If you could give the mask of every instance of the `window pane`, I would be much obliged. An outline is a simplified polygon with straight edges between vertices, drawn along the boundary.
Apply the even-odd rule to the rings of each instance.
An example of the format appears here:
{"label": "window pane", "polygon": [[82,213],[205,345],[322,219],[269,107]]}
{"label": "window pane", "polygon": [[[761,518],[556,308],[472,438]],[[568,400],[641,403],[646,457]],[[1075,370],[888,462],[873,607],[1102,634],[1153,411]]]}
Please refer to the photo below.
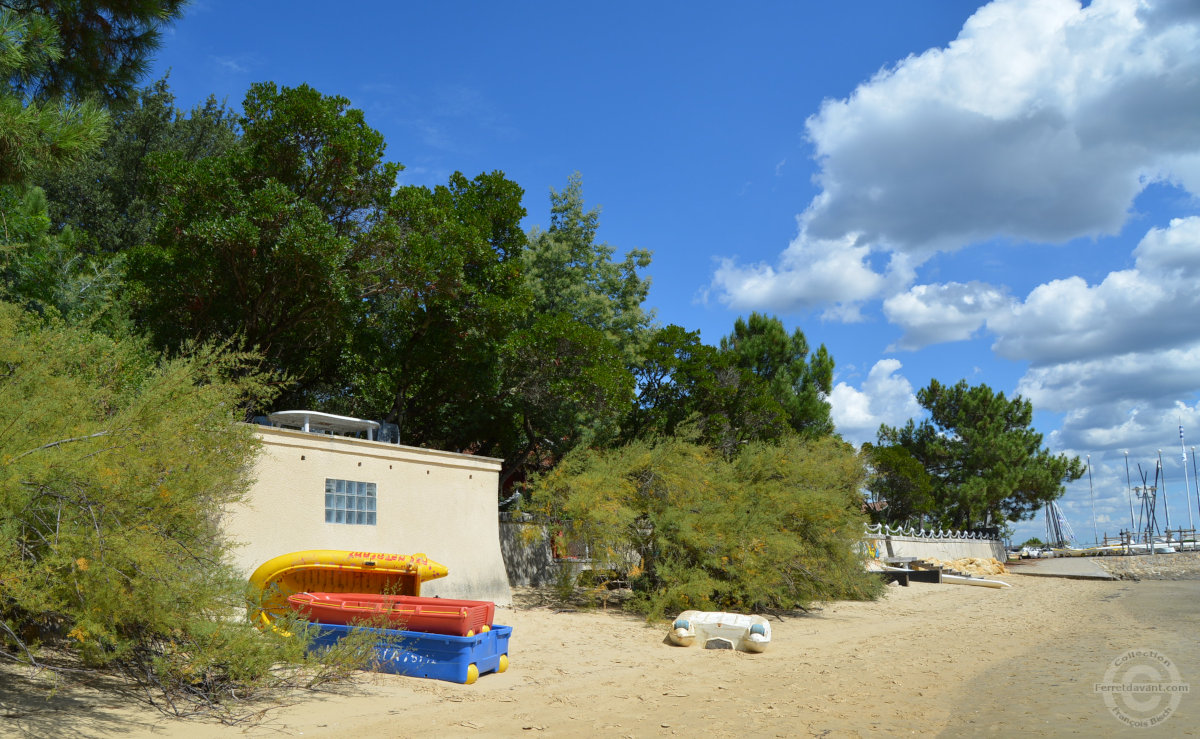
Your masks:
{"label": "window pane", "polygon": [[371,482],[327,478],[325,482],[325,521],[331,523],[342,523],[354,525],[376,525],[376,503],[377,483]]}

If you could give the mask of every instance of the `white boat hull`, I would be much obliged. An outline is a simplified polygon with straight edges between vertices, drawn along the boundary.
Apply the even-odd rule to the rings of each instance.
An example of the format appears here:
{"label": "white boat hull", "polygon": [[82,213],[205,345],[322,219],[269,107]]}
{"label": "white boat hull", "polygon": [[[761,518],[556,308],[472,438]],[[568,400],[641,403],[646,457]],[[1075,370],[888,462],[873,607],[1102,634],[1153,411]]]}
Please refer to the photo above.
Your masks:
{"label": "white boat hull", "polygon": [[747,652],[758,653],[764,651],[771,639],[771,628],[769,622],[762,616],[720,612],[710,612],[690,610],[680,613],[673,623],[668,637],[672,644],[680,646],[690,646],[698,641],[707,648],[734,648]]}
{"label": "white boat hull", "polygon": [[990,580],[981,578],[942,574],[942,583],[958,584],[994,588],[1004,588],[1011,587],[1010,583],[997,580]]}

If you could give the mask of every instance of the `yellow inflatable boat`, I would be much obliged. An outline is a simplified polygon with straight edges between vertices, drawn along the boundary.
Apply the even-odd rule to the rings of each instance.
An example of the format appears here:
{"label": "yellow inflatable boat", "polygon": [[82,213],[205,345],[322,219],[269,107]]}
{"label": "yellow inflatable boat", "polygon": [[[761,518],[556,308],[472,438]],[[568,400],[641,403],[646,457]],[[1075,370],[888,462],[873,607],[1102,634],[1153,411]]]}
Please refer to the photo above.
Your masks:
{"label": "yellow inflatable boat", "polygon": [[448,571],[445,566],[431,560],[423,553],[408,555],[360,551],[324,550],[307,550],[278,556],[262,564],[249,578],[255,618],[268,626],[279,616],[290,611],[287,598],[293,594],[305,592],[347,593],[379,593],[419,596],[422,582],[447,576]]}

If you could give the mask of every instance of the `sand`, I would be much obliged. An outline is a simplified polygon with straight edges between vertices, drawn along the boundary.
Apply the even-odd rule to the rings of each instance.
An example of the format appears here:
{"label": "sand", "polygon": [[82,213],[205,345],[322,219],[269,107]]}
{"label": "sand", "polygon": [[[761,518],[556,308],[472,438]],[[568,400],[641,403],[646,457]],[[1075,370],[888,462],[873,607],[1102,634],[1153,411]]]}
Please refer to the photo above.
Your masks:
{"label": "sand", "polygon": [[[484,675],[472,686],[372,673],[335,692],[297,696],[297,703],[267,711],[259,722],[230,727],[168,718],[104,692],[69,687],[50,699],[9,672],[0,676],[0,732],[26,736],[265,737],[338,737],[743,736],[996,735],[1186,736],[1200,733],[1200,648],[1196,644],[1198,582],[1094,582],[1010,575],[1001,577],[1014,585],[1006,590],[925,583],[893,588],[877,603],[830,603],[810,615],[773,621],[773,642],[764,654],[672,647],[665,642],[666,627],[611,611],[561,612],[545,607],[498,609],[496,621],[514,626],[507,673]],[[1175,709],[1157,728],[1136,730],[1114,716],[1094,688],[1114,660],[1135,647],[1165,654],[1195,692],[1182,695]]]}

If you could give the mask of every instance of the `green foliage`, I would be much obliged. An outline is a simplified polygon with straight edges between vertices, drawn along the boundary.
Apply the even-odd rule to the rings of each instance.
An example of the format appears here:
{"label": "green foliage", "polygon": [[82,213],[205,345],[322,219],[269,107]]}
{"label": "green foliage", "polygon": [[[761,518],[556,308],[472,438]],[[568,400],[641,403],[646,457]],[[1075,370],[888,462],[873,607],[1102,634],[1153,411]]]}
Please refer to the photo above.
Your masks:
{"label": "green foliage", "polygon": [[79,161],[95,150],[108,134],[109,116],[101,107],[88,100],[67,104],[53,98],[46,100],[31,99],[25,89],[64,58],[58,27],[46,14],[0,6],[0,77],[8,82],[7,89],[0,90],[0,186],[23,183],[37,167],[56,167]]}
{"label": "green foliage", "polygon": [[125,657],[133,646],[130,636],[145,628],[169,631],[180,612],[192,609],[218,578],[219,531],[205,514],[241,495],[241,474],[255,445],[230,423],[230,407],[242,394],[238,387],[219,380],[230,361],[209,350],[157,368],[152,357],[137,347],[59,325],[40,327],[9,304],[0,304],[0,361],[6,369],[0,391],[3,435],[0,439],[0,541],[4,549],[0,570],[5,586],[1,607],[10,633],[31,625],[70,630],[94,661]]}
{"label": "green foliage", "polygon": [[[22,98],[37,100],[64,99],[78,100],[95,95],[106,105],[120,104],[130,99],[138,82],[147,70],[153,52],[159,44],[162,29],[179,17],[186,0],[6,0],[2,5],[20,21],[32,24],[45,22],[52,30],[54,41],[60,52],[43,55],[43,63],[13,80],[14,91]],[[41,30],[32,37],[38,40],[50,37],[50,31]]]}
{"label": "green foliage", "polygon": [[158,195],[149,186],[150,156],[169,153],[187,162],[225,153],[238,141],[235,114],[212,97],[186,115],[177,109],[165,78],[139,91],[134,101],[113,114],[112,134],[95,155],[73,167],[39,176],[34,179],[46,192],[51,204],[50,213],[55,229],[69,227],[85,235],[85,248],[92,253],[119,253],[149,241],[159,215]]}
{"label": "green foliage", "polygon": [[[1078,457],[1055,456],[1041,446],[1042,436],[1031,429],[1033,407],[1019,396],[1010,401],[986,385],[970,386],[964,380],[949,388],[934,380],[916,395],[931,417],[918,424],[910,420],[903,428],[880,427],[873,458],[890,455],[892,460],[902,460],[906,452],[920,467],[893,465],[885,476],[876,478],[877,492],[890,499],[894,495],[902,501],[916,493],[918,499],[933,498],[927,508],[938,523],[946,527],[995,529],[1007,522],[1030,518],[1042,507],[1065,493],[1065,483],[1080,478],[1086,470]],[[903,452],[881,451],[898,446]]]}
{"label": "green foliage", "polygon": [[1036,537],[1031,537],[1021,544],[1020,547],[1045,547],[1046,545],[1040,538]]}
{"label": "green foliage", "polygon": [[582,439],[611,438],[616,432],[616,424],[633,391],[633,379],[618,348],[599,330],[578,323],[563,313],[537,317],[528,328],[514,332],[505,343],[501,355],[504,401],[511,414],[507,429],[510,435],[498,446],[506,461],[506,471],[516,471],[532,458],[540,456],[542,462],[555,461]]}
{"label": "green foliage", "polygon": [[687,432],[732,458],[742,445],[756,441],[773,441],[794,433],[812,439],[834,433],[826,396],[831,389],[833,361],[823,345],[810,356],[807,341],[799,329],[789,336],[778,319],[754,313],[748,321],[738,318],[732,335],[721,340],[720,349],[702,344],[698,332],[689,332],[679,326],[668,326],[650,334],[643,346],[642,357],[634,369],[639,391],[624,425],[623,435],[626,440]]}
{"label": "green foliage", "polygon": [[637,358],[653,315],[642,307],[650,286],[650,280],[639,275],[637,270],[649,266],[652,254],[642,249],[630,249],[621,262],[613,262],[614,247],[594,241],[599,224],[599,208],[585,211],[582,193],[582,176],[577,172],[570,177],[566,188],[560,192],[551,190],[551,220],[549,230],[543,231],[535,227],[529,234],[529,245],[523,256],[525,278],[533,294],[533,309],[539,313],[562,313],[587,326],[602,332],[621,350],[630,364]]}
{"label": "green foliage", "polygon": [[501,344],[528,311],[528,296],[519,278],[517,255],[523,247],[521,189],[497,171],[470,179],[456,172],[445,187],[400,187],[387,211],[401,233],[396,248],[387,251],[378,262],[379,270],[360,303],[362,310],[353,330],[345,385],[352,389],[332,406],[397,423],[402,442],[462,451],[487,433],[487,425],[496,417],[500,378],[498,354]]}
{"label": "green foliage", "polygon": [[119,264],[110,259],[87,256],[79,233],[69,228],[56,234],[51,232],[46,198],[39,187],[0,186],[0,219],[4,228],[0,231],[0,294],[38,312],[53,311],[72,323],[87,321],[92,327],[113,329],[122,323],[121,312],[113,309],[121,282]]}
{"label": "green foliage", "polygon": [[886,508],[871,513],[874,522],[892,525],[912,525],[919,528],[924,516],[931,514],[934,508],[934,482],[921,463],[903,446],[876,446],[865,442],[862,451],[871,473],[868,479],[867,488],[876,499],[886,500]]}
{"label": "green foliage", "polygon": [[879,582],[866,574],[854,549],[862,534],[859,488],[865,474],[853,449],[832,437],[810,440],[789,436],[777,443],[751,443],[731,461],[709,448],[675,439],[634,443],[608,451],[578,449],[535,483],[534,504],[568,533],[587,542],[596,567],[630,574],[640,608],[653,618],[689,608],[746,610],[804,607],[814,600],[873,597],[879,593]]}
{"label": "green foliage", "polygon": [[257,630],[245,618],[245,581],[229,562],[220,520],[224,507],[242,499],[250,484],[249,471],[258,446],[250,427],[237,423],[244,403],[267,392],[262,378],[246,369],[255,359],[204,346],[164,361],[133,340],[118,340],[57,322],[42,323],[9,303],[0,306],[0,503],[0,657],[38,666],[42,645],[53,645],[77,656],[85,666],[118,670],[145,689],[148,699],[165,710],[184,713],[283,685],[306,685],[337,678],[363,662],[363,656],[341,649],[316,662],[304,662],[305,640],[297,624],[284,624],[297,638]]}
{"label": "green foliage", "polygon": [[365,125],[361,112],[350,108],[345,98],[325,96],[306,86],[279,89],[272,82],[253,85],[244,102],[243,140],[222,154],[193,161],[177,150],[152,158],[151,186],[158,195],[161,214],[151,242],[132,252],[129,274],[137,318],[150,329],[159,346],[172,349],[197,336],[220,341],[239,337],[260,350],[273,367],[311,385],[329,376],[343,347],[345,335],[363,300],[363,272],[375,276],[397,236],[394,224],[381,215],[400,165],[383,162],[382,136]]}
{"label": "green foliage", "polygon": [[[504,481],[530,466],[554,461],[580,439],[611,434],[633,390],[621,346],[612,337],[631,335],[610,312],[610,323],[594,325],[571,311],[573,306],[540,304],[535,295],[546,290],[540,279],[521,274],[530,264],[520,220],[524,215],[521,189],[497,171],[470,179],[455,172],[447,186],[399,188],[388,211],[402,234],[399,248],[387,255],[386,279],[365,299],[348,354],[349,392],[329,406],[345,412],[375,414],[398,424],[402,442],[504,457]],[[581,283],[608,268],[590,262],[565,276],[579,296],[602,288]],[[578,259],[605,261],[609,253],[588,240]],[[548,270],[548,254],[533,261]]]}
{"label": "green foliage", "polygon": [[675,436],[681,425],[699,411],[695,403],[701,396],[701,385],[705,378],[711,377],[711,368],[716,360],[716,352],[712,347],[702,344],[698,331],[690,331],[673,324],[653,331],[642,346],[642,359],[632,369],[638,391],[631,408],[622,425],[622,434],[625,439],[643,439],[657,436],[668,437]]}
{"label": "green foliage", "polygon": [[754,378],[764,384],[771,399],[778,404],[789,426],[800,435],[815,438],[833,433],[829,404],[826,399],[832,388],[833,360],[823,344],[810,357],[808,343],[802,331],[797,328],[789,337],[780,319],[752,312],[748,320],[736,319],[733,334],[721,340],[721,350],[735,355],[737,367],[752,374]]}

